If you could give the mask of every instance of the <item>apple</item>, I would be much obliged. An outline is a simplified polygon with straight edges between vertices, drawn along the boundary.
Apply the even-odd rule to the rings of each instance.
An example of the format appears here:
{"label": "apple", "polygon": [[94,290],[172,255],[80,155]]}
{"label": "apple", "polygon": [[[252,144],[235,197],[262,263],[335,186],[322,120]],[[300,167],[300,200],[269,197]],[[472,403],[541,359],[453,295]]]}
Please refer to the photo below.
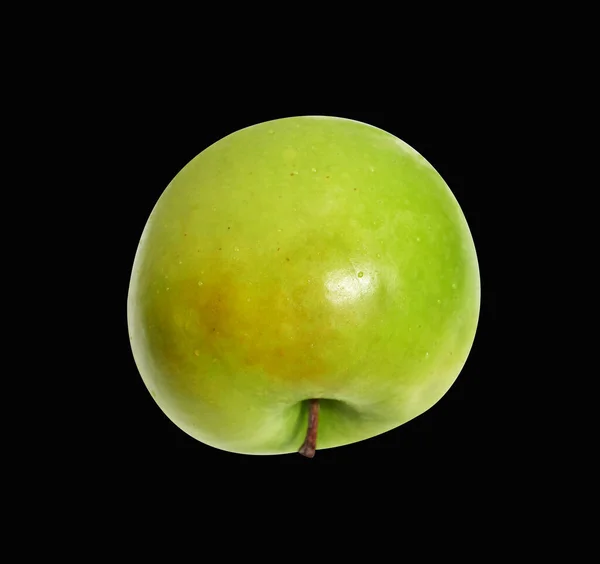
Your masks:
{"label": "apple", "polygon": [[316,451],[361,441],[395,428],[425,412],[446,393],[462,369],[474,341],[480,308],[480,277],[474,242],[459,204],[439,173],[415,150],[392,134],[364,123],[336,117],[304,116],[267,121],[235,132],[202,151],[177,174],[157,202],[142,233],[132,269],[127,306],[128,326],[133,355],[144,383],[162,411],[178,427],[201,442],[226,451],[261,455],[300,452],[310,458]]}

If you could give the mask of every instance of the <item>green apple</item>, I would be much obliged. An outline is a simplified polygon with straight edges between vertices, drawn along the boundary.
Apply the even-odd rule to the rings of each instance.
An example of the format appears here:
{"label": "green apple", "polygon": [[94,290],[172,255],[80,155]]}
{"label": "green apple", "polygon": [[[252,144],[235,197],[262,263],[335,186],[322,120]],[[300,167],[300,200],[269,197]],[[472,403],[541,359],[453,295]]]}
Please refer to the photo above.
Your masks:
{"label": "green apple", "polygon": [[161,195],[145,226],[134,261],[128,296],[127,316],[132,351],[142,379],[162,411],[181,429],[204,444],[235,453],[270,454],[297,452],[312,457],[315,448],[326,449],[364,440],[399,426],[428,410],[446,393],[461,371],[474,341],[480,306],[480,278],[474,243],[462,210],[441,176],[418,152],[392,134],[360,122],[335,117],[306,116],[274,120],[242,129],[208,147],[181,170]]}

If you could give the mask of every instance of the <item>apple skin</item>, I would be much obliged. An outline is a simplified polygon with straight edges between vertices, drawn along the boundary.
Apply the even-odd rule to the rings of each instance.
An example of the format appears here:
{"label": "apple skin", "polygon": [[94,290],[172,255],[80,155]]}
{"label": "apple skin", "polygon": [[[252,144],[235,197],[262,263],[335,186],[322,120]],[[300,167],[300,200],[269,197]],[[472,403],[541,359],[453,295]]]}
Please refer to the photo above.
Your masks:
{"label": "apple skin", "polygon": [[317,449],[331,448],[370,438],[401,425],[428,410],[449,390],[465,363],[475,337],[480,305],[480,279],[475,247],[463,211],[443,179],[423,157],[400,139],[378,128],[349,119],[305,115],[262,123],[233,133],[204,150],[179,172],[158,200],[146,224],[134,261],[127,303],[128,326],[133,354],[142,379],[162,411],[181,429],[203,443],[226,451],[249,454],[296,453],[306,435],[309,398],[321,398]]}

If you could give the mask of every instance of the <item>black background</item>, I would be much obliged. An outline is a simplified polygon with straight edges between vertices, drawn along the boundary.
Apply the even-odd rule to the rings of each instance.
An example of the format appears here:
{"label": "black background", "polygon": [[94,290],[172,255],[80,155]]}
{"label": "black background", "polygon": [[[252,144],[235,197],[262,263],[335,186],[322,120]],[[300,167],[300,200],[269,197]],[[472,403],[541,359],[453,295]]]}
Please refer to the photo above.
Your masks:
{"label": "black background", "polygon": [[[107,245],[112,274],[110,306],[103,314],[104,327],[110,327],[102,376],[110,381],[110,392],[98,391],[104,407],[95,448],[98,455],[115,461],[174,468],[185,465],[209,467],[264,466],[296,464],[388,465],[393,464],[441,467],[476,468],[483,464],[492,464],[503,444],[502,431],[498,426],[500,376],[493,355],[496,312],[494,257],[494,189],[491,183],[484,136],[485,119],[467,106],[428,104],[408,109],[399,107],[392,111],[362,111],[334,105],[293,105],[263,108],[242,107],[233,110],[230,105],[204,107],[163,103],[157,98],[147,105],[133,99],[123,101],[118,108],[118,129],[113,132],[111,185],[106,198],[118,195],[107,220],[110,230]],[[331,115],[359,120],[381,128],[404,140],[421,153],[439,172],[453,191],[468,221],[478,253],[482,282],[482,300],[479,325],[474,345],[464,368],[449,392],[430,410],[399,428],[357,444],[320,451],[311,461],[297,454],[275,456],[252,456],[229,453],[201,444],[177,428],[157,407],[139,376],[129,345],[126,317],[126,302],[130,273],[138,242],[148,216],[165,187],[187,162],[211,144],[239,129],[262,121],[295,115]]]}

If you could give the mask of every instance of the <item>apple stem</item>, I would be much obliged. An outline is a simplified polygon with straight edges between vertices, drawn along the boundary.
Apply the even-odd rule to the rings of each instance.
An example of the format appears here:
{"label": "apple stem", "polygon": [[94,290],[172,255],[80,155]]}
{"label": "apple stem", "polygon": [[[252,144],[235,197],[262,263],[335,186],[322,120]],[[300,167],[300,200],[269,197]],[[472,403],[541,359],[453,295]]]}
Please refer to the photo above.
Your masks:
{"label": "apple stem", "polygon": [[305,440],[298,452],[302,455],[308,458],[313,458],[315,454],[318,424],[319,403],[319,399],[311,399],[309,402],[309,408],[308,427]]}

